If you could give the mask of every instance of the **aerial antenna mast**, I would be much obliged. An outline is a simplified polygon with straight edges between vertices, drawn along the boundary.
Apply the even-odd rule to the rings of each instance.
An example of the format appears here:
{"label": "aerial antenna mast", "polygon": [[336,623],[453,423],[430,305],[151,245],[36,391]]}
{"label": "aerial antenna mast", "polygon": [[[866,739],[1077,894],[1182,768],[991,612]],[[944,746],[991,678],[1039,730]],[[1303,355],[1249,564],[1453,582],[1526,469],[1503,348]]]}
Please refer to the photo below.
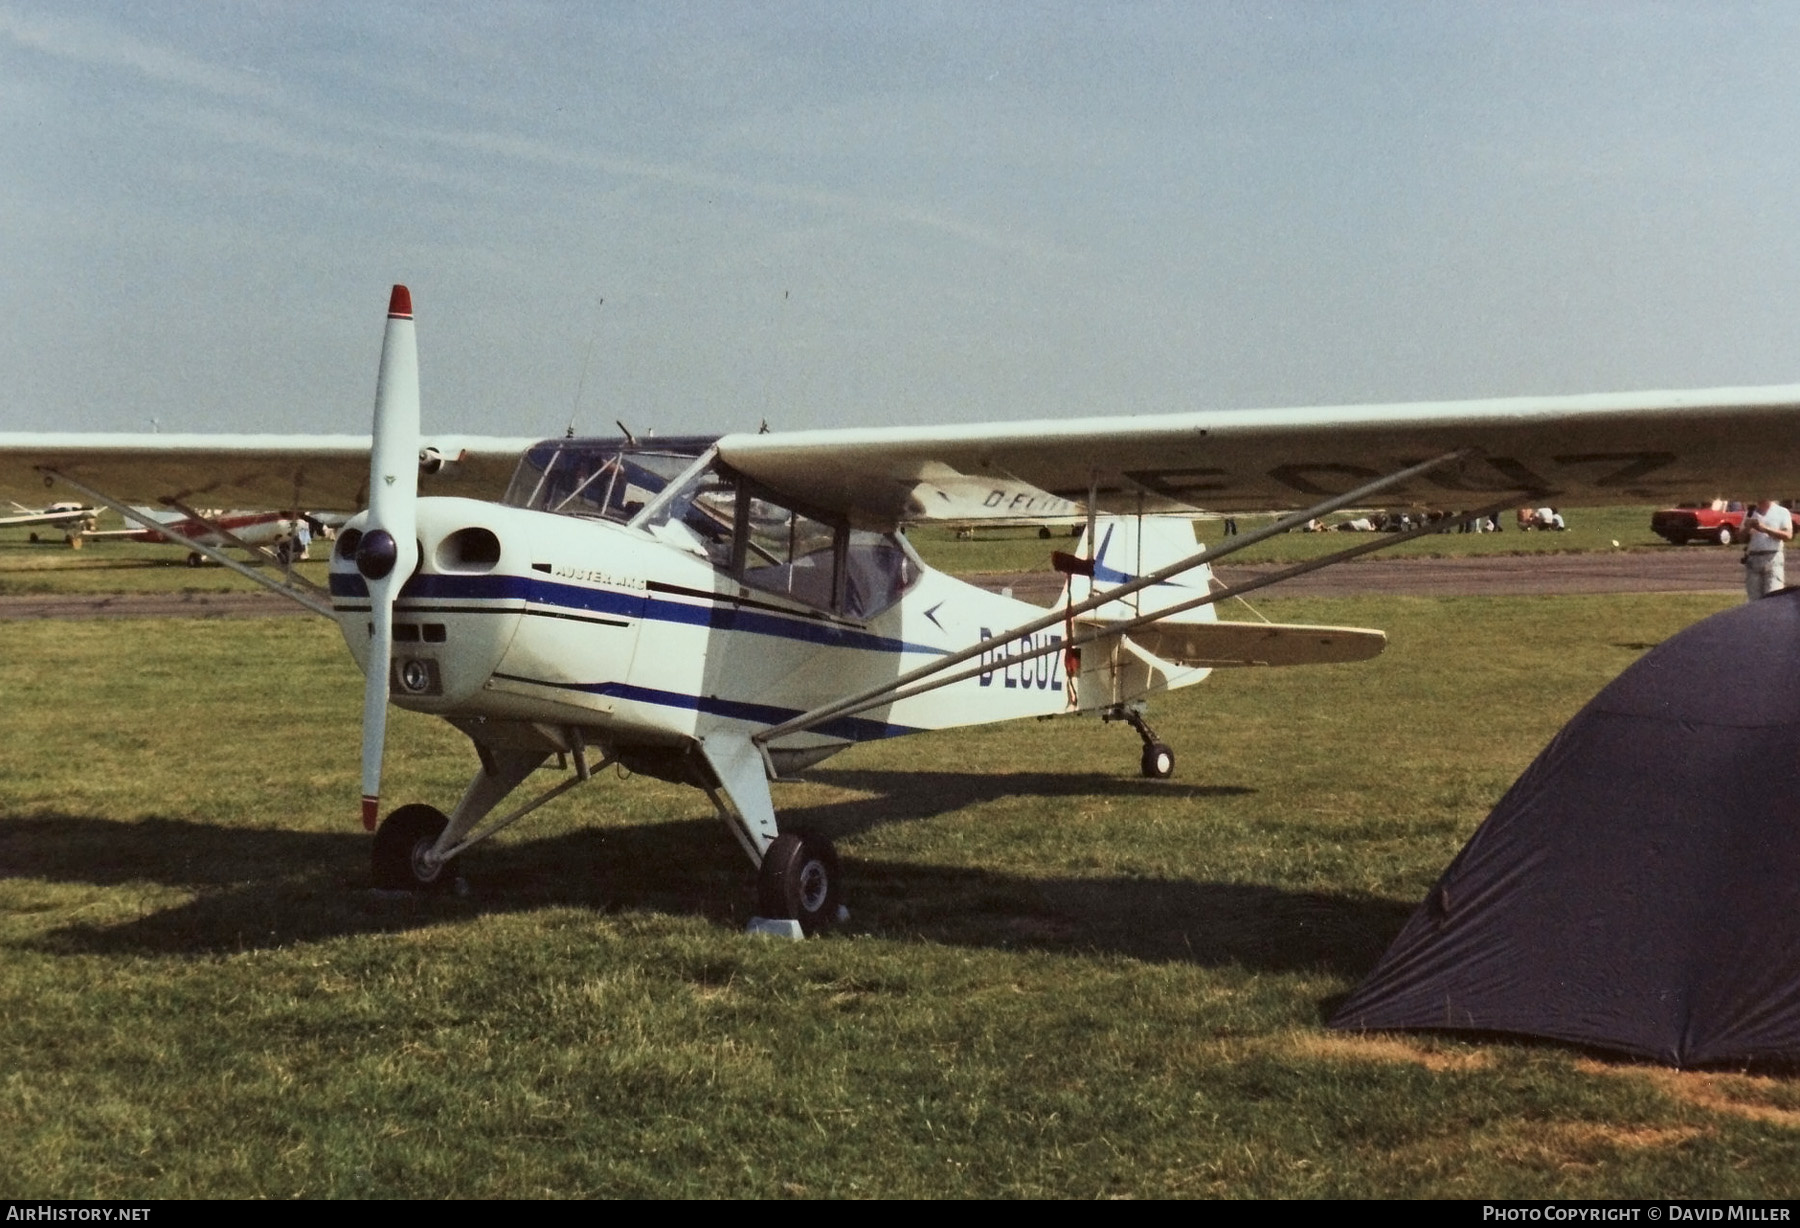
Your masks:
{"label": "aerial antenna mast", "polygon": [[576,432],[575,426],[594,347],[596,343],[600,324],[599,312],[605,301],[603,297],[596,302],[594,327],[591,331],[580,373],[565,437],[574,439]]}

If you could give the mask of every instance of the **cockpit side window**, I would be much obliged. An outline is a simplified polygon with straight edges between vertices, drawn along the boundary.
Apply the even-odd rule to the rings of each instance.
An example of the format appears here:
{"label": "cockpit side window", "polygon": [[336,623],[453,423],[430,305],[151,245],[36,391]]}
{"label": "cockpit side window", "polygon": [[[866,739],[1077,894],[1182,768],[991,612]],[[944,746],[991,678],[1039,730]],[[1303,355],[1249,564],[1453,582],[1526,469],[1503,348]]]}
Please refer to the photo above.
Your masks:
{"label": "cockpit side window", "polygon": [[738,544],[735,559],[737,574],[745,585],[781,594],[821,609],[839,609],[838,541],[845,529],[771,500],[746,488],[739,493]]}
{"label": "cockpit side window", "polygon": [[738,494],[736,482],[715,467],[710,467],[690,478],[678,491],[656,508],[640,526],[661,540],[704,555],[717,567],[730,569],[735,551]]}
{"label": "cockpit side window", "polygon": [[850,528],[846,520],[812,509],[801,508],[716,464],[696,469],[634,523],[662,540],[706,557],[719,569],[749,587],[857,619],[868,619],[892,606],[920,576],[920,564],[899,535]]}

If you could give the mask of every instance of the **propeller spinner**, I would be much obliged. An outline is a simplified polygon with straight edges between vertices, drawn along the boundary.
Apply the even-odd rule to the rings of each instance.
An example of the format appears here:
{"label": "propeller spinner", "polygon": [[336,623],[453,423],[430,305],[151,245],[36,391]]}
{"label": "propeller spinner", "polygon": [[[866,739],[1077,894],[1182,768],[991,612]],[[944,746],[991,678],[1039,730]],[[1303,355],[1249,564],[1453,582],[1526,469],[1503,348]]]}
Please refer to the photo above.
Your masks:
{"label": "propeller spinner", "polygon": [[377,822],[392,652],[394,604],[400,589],[417,565],[416,527],[420,404],[416,340],[410,291],[403,285],[393,286],[380,363],[374,410],[368,516],[355,561],[369,591],[372,637],[367,658],[363,720],[361,817],[365,828],[373,831]]}

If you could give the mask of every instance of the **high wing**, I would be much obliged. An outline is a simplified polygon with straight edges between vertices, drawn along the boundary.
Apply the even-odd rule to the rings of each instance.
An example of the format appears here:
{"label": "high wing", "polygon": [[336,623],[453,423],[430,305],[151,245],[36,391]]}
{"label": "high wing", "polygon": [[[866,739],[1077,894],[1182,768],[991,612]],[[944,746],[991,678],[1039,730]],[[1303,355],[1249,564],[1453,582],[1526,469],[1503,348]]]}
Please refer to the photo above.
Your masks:
{"label": "high wing", "polygon": [[16,513],[0,514],[0,528],[37,526],[78,527],[93,520],[99,510],[93,507],[64,505],[60,507],[38,510],[27,509],[15,503]]}
{"label": "high wing", "polygon": [[1786,497],[1796,473],[1788,442],[1800,421],[1800,385],[1688,391],[1200,413],[916,428],[884,428],[725,436],[718,445],[722,459],[743,474],[815,507],[839,511],[871,527],[913,521],[1062,516],[1084,511],[1092,491],[1097,511],[1123,513],[1187,510],[1246,511],[1298,508],[1446,452],[1459,458],[1381,495],[1388,506],[1468,508],[1514,491],[1546,503],[1578,505],[1660,502],[1725,492]]}
{"label": "high wing", "polygon": [[[902,427],[727,435],[718,442],[720,458],[735,470],[795,500],[874,528],[930,520],[1046,519],[1098,512],[1242,511],[1296,508],[1448,452],[1459,457],[1382,494],[1385,505],[1463,508],[1512,492],[1558,505],[1662,502],[1717,493],[1787,495],[1794,466],[1783,443],[1800,419],[1800,384],[1768,387],[1112,417],[915,428]],[[0,434],[0,497],[38,499],[60,473],[123,501],[351,511],[366,506],[369,436]],[[448,437],[426,440],[420,494],[499,497],[531,438]]]}
{"label": "high wing", "polygon": [[[170,499],[193,505],[353,512],[367,506],[370,436],[340,436],[0,433],[0,498],[41,498],[61,474],[122,502],[148,504]],[[424,440],[420,493],[496,499],[505,491],[519,456],[535,439],[449,437]]]}

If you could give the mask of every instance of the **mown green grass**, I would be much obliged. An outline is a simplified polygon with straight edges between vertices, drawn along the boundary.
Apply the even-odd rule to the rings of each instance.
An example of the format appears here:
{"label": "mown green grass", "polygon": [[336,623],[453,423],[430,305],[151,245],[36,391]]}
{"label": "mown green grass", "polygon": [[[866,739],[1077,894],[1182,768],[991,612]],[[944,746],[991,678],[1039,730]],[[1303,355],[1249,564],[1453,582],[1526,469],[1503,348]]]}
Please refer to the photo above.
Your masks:
{"label": "mown green grass", "polygon": [[[1451,532],[1427,535],[1377,553],[1376,557],[1446,557],[1628,550],[1677,550],[1650,532],[1651,507],[1564,509],[1568,527],[1564,533],[1518,532],[1510,514],[1502,515],[1503,532],[1474,534]],[[908,537],[930,565],[955,574],[1049,570],[1052,550],[1072,551],[1075,547],[1060,527],[1047,541],[1033,528],[977,528],[971,537],[960,537],[952,530],[916,526]],[[1230,557],[1232,563],[1302,561],[1369,541],[1367,533],[1288,533],[1250,547]],[[1203,545],[1224,541],[1223,520],[1211,519],[1196,522],[1197,536]],[[1237,525],[1244,534],[1270,524],[1272,515],[1238,516]],[[1334,523],[1346,518],[1337,515],[1328,519]]]}
{"label": "mown green grass", "polygon": [[[842,933],[798,945],[745,937],[751,876],[699,793],[644,779],[598,781],[468,857],[466,896],[384,899],[366,891],[368,839],[354,824],[359,681],[331,626],[311,621],[5,624],[0,844],[0,1186],[13,1196],[693,1195],[1790,1196],[1800,1185],[1792,1085],[1599,1064],[1555,1046],[1336,1036],[1320,1020],[1372,964],[1418,898],[1515,775],[1592,692],[1650,645],[1729,599],[1630,597],[1268,602],[1272,618],[1386,626],[1393,647],[1368,665],[1223,675],[1152,710],[1181,759],[1173,782],[1141,781],[1130,732],[1083,719],[997,726],[858,747],[777,793],[785,818],[832,834],[850,875],[852,922]],[[451,801],[474,761],[441,722],[395,713],[386,785],[390,798]]]}
{"label": "mown green grass", "polygon": [[[187,551],[180,547],[113,540],[90,541],[79,549],[70,549],[59,535],[36,531],[42,540],[31,542],[31,529],[0,529],[0,596],[58,593],[201,593],[261,591],[261,586],[231,570],[211,563],[198,567],[186,566]],[[296,565],[296,571],[316,584],[326,584],[330,542],[314,542],[309,560]]]}

